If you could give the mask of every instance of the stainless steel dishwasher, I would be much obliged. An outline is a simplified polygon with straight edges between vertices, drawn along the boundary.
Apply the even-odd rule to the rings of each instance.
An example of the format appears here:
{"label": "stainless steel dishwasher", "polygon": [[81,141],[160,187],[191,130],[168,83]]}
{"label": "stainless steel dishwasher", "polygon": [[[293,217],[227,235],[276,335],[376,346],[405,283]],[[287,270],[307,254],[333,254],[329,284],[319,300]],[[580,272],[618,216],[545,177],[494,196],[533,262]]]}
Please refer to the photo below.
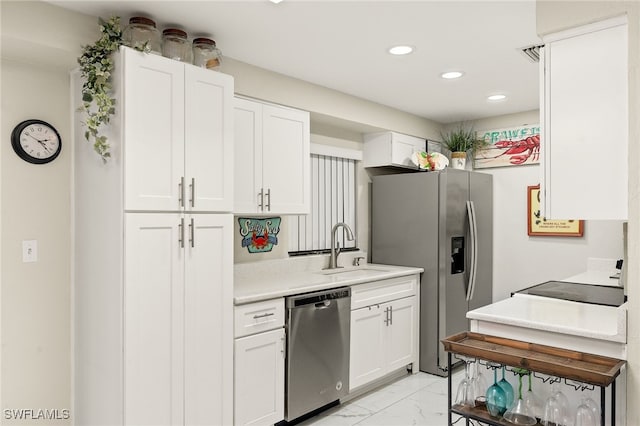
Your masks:
{"label": "stainless steel dishwasher", "polygon": [[349,385],[350,308],[351,304],[351,288],[346,287],[286,297],[287,317],[286,323],[287,339],[285,420],[290,421],[342,398],[348,393]]}

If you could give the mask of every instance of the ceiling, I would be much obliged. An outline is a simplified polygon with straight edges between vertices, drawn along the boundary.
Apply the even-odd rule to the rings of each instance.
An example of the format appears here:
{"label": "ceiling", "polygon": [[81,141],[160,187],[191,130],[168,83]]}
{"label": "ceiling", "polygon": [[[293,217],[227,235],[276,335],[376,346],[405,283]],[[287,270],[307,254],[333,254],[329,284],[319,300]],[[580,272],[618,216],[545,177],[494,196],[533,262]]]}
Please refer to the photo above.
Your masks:
{"label": "ceiling", "polygon": [[[246,1],[50,1],[60,6],[104,18],[114,15],[123,17],[123,27],[131,16],[146,16],[155,20],[160,29],[175,25],[185,29],[191,36],[212,36],[225,56],[443,123],[447,123],[538,109],[538,65],[525,57],[519,48],[541,43],[535,31],[535,0],[471,1],[319,1],[285,0],[277,5],[266,0]],[[392,56],[386,50],[396,44],[412,45],[416,51],[406,56]],[[463,71],[465,76],[456,80],[443,80],[439,74],[451,70]],[[497,93],[507,94],[506,101],[487,102],[487,96]]]}

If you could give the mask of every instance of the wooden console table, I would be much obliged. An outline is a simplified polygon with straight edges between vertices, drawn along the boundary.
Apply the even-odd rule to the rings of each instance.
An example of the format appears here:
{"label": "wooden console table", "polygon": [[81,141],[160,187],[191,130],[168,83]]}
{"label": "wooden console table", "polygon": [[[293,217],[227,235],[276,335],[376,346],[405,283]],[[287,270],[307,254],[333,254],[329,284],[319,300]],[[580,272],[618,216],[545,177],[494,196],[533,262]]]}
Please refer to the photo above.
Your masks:
{"label": "wooden console table", "polygon": [[605,426],[605,388],[611,385],[611,424],[615,426],[615,381],[626,361],[622,360],[548,346],[471,332],[463,332],[446,338],[441,341],[448,354],[448,424],[452,426],[452,415],[456,414],[467,419],[467,426],[470,419],[492,425],[512,425],[504,419],[497,419],[491,416],[486,409],[476,407],[472,408],[460,405],[452,405],[452,355],[455,354],[524,369],[548,375],[572,380],[600,387],[601,392],[601,425]]}

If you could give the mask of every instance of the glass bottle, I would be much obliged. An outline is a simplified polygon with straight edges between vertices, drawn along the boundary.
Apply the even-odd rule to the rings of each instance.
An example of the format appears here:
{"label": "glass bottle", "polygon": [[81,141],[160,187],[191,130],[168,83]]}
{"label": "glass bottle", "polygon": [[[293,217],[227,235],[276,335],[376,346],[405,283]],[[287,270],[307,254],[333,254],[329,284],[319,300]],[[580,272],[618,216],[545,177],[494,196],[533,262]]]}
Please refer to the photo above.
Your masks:
{"label": "glass bottle", "polygon": [[220,67],[221,61],[221,51],[217,48],[214,40],[201,37],[193,40],[193,64],[197,66],[209,69],[216,70]]}
{"label": "glass bottle", "polygon": [[129,24],[124,30],[122,35],[124,44],[133,48],[142,49],[146,45],[149,52],[161,55],[161,37],[159,32],[156,27],[156,23],[151,19],[143,17],[131,17],[129,20]]}
{"label": "glass bottle", "polygon": [[192,63],[192,54],[190,45],[187,39],[187,34],[185,31],[175,28],[168,28],[163,31],[162,42],[162,55],[168,58],[188,63]]}

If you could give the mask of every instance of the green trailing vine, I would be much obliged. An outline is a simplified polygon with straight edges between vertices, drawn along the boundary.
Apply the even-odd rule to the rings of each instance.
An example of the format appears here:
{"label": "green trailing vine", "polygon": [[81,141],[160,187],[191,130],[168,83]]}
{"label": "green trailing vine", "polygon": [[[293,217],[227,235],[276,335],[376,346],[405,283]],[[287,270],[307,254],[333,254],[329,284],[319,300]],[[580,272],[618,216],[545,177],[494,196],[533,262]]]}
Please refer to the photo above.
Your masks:
{"label": "green trailing vine", "polygon": [[99,26],[102,36],[94,44],[83,47],[81,55],[78,59],[83,79],[82,96],[82,105],[79,109],[87,114],[85,123],[86,129],[84,135],[87,141],[92,142],[95,150],[105,162],[111,157],[107,136],[100,134],[101,127],[109,123],[111,117],[115,112],[115,99],[112,93],[111,78],[114,67],[113,53],[117,51],[123,43],[119,17],[115,16],[106,21],[99,18]]}
{"label": "green trailing vine", "polygon": [[[87,114],[85,123],[86,129],[84,135],[87,141],[92,142],[95,150],[105,163],[111,156],[109,143],[106,136],[100,133],[102,126],[108,124],[115,111],[115,99],[112,92],[111,79],[114,68],[114,61],[113,54],[124,44],[119,16],[113,16],[107,22],[99,17],[99,28],[102,35],[94,44],[83,46],[81,55],[78,59],[83,80],[82,93],[82,105],[79,109]],[[134,49],[148,53],[150,49],[147,42],[140,46],[134,46]]]}

